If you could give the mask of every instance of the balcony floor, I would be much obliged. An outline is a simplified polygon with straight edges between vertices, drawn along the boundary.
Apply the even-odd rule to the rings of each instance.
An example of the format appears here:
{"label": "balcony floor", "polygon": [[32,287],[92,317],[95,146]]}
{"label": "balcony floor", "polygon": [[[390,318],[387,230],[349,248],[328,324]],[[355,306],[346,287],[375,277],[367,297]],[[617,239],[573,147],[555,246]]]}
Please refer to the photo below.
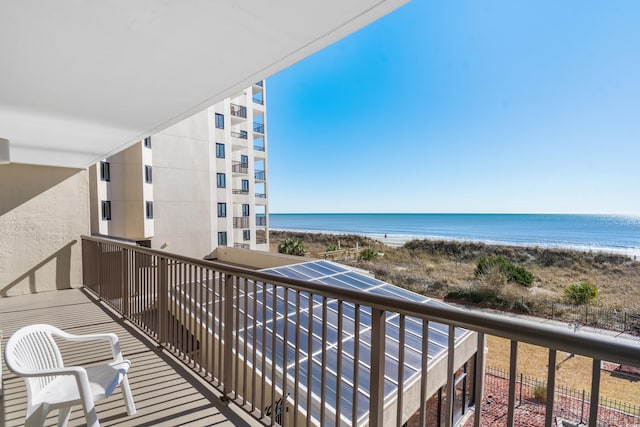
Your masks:
{"label": "balcony floor", "polygon": [[[220,393],[166,352],[159,351],[155,345],[133,327],[122,321],[79,289],[74,289],[5,298],[0,298],[0,329],[3,333],[2,348],[11,334],[22,326],[37,323],[48,323],[74,334],[113,332],[118,335],[124,357],[132,362],[129,379],[138,413],[131,417],[127,416],[120,388],[108,399],[97,403],[97,411],[101,425],[172,426],[188,425],[192,426],[261,425],[231,403],[227,408],[219,402]],[[2,362],[2,373],[4,398],[0,400],[0,425],[9,427],[23,425],[26,408],[26,389],[23,380],[10,373],[5,366],[3,353]],[[81,359],[85,365],[105,360],[105,352],[110,353],[103,343],[97,348],[78,347],[62,348],[66,364],[77,364]],[[71,414],[70,426],[84,425],[84,417],[81,408],[77,406]],[[53,410],[45,425],[56,425],[57,412]]]}

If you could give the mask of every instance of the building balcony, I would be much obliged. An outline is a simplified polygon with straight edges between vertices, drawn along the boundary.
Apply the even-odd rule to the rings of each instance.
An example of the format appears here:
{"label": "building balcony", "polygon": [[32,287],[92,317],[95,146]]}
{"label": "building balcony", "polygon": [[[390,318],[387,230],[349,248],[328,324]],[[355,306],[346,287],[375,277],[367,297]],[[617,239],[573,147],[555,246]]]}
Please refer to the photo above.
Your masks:
{"label": "building balcony", "polygon": [[263,145],[254,145],[254,150],[260,152],[265,152],[265,146]]}
{"label": "building balcony", "polygon": [[260,245],[263,244],[267,244],[267,239],[263,238],[256,238],[256,244]]}
{"label": "building balcony", "polygon": [[246,249],[250,249],[250,245],[245,243],[240,243],[236,242],[235,244],[234,242],[234,247],[237,248]]}
{"label": "building balcony", "polygon": [[[4,342],[19,328],[36,323],[46,323],[76,334],[103,333],[115,333],[119,338],[123,355],[133,363],[128,375],[137,411],[134,416],[127,416],[119,389],[110,398],[97,403],[95,408],[102,426],[129,425],[201,425],[232,426],[236,425],[257,426],[262,425],[237,406],[224,404],[219,400],[220,392],[206,380],[202,370],[192,368],[183,363],[198,354],[196,350],[183,347],[184,355],[160,346],[142,331],[105,304],[100,304],[92,293],[79,289],[69,289],[0,299],[0,323]],[[3,361],[2,388],[5,397],[0,398],[0,425],[7,427],[23,426],[26,412],[27,396],[24,380],[9,372]],[[83,346],[81,350],[77,344],[60,345],[64,360],[70,364],[79,363],[105,363],[104,347]],[[68,425],[73,427],[86,426],[86,422],[80,405],[73,408]],[[57,411],[52,411],[45,425],[56,426]]]}
{"label": "building balcony", "polygon": [[[574,416],[557,402],[556,370],[561,352],[592,359],[591,388],[582,418],[588,426],[608,424],[600,397],[602,360],[640,369],[640,346],[637,341],[629,341],[481,311],[455,308],[380,282],[326,261],[312,261],[260,271],[220,262],[204,261],[85,235],[82,239],[84,290],[66,290],[0,299],[0,320],[5,338],[26,323],[46,322],[75,333],[114,332],[120,336],[123,354],[134,362],[129,377],[138,413],[129,418],[117,395],[96,405],[99,418],[107,424],[156,425],[219,424],[249,425],[248,414],[266,425],[352,425],[415,425],[458,424],[482,426],[489,406],[498,403],[484,395],[486,335],[494,335],[511,341],[510,366],[502,425],[556,425],[560,417],[577,425],[580,414]],[[518,403],[516,372],[519,347],[523,342],[548,349],[548,364],[543,401],[544,422],[533,421]],[[5,371],[2,425],[22,425],[27,397],[22,380]],[[105,355],[77,346],[62,350],[73,360],[89,358],[98,362]],[[322,277],[340,275],[341,286],[295,278],[308,277],[313,268]],[[82,425],[85,419],[78,408],[72,414],[71,425]],[[638,424],[638,419],[622,418],[618,425]],[[428,412],[433,399],[437,399],[436,412]],[[229,406],[220,405],[220,393]],[[458,406],[461,398],[470,405]]]}
{"label": "building balcony", "polygon": [[264,105],[264,100],[261,98],[257,97],[253,97],[252,99],[253,103],[260,105]]}
{"label": "building balcony", "polygon": [[236,229],[246,229],[250,227],[250,224],[249,217],[243,216],[241,217],[234,217],[233,220],[233,227]]}
{"label": "building balcony", "polygon": [[247,140],[248,138],[248,132],[243,130],[239,131],[233,131],[233,129],[230,133],[232,137],[244,140]]}
{"label": "building balcony", "polygon": [[249,194],[249,190],[248,189],[238,188],[240,189],[234,188],[232,191],[233,194],[236,195],[247,195]]}
{"label": "building balcony", "polygon": [[247,118],[247,108],[244,106],[232,103],[230,106],[230,110],[231,116],[240,118],[245,119]]}
{"label": "building balcony", "polygon": [[248,172],[248,163],[244,163],[236,161],[234,161],[232,165],[232,172],[240,174],[247,174]]}
{"label": "building balcony", "polygon": [[266,175],[264,170],[258,170],[254,172],[254,178],[257,180],[261,181],[265,181],[266,179]]}
{"label": "building balcony", "polygon": [[265,227],[267,224],[267,219],[265,215],[256,215],[256,226],[261,227]]}
{"label": "building balcony", "polygon": [[264,124],[254,122],[253,127],[253,131],[256,133],[263,134],[265,133],[265,129]]}
{"label": "building balcony", "polygon": [[267,197],[268,196],[264,193],[255,193],[255,197],[261,199],[266,199]]}

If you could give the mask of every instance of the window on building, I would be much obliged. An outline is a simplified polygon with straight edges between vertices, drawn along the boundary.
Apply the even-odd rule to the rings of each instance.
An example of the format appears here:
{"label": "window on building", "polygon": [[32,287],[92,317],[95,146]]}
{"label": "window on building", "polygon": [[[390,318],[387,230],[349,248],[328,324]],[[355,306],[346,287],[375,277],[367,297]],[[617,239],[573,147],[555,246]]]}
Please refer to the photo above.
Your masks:
{"label": "window on building", "polygon": [[225,158],[225,145],[220,143],[216,143],[216,157],[219,158]]}
{"label": "window on building", "polygon": [[145,182],[148,183],[152,183],[152,167],[148,165],[145,165]]}
{"label": "window on building", "polygon": [[244,192],[248,192],[249,190],[249,180],[247,180],[243,179],[241,183],[242,185],[242,191]]}
{"label": "window on building", "polygon": [[218,246],[227,246],[227,232],[218,232]]}
{"label": "window on building", "polygon": [[250,240],[250,230],[243,230],[243,240],[246,241]]}
{"label": "window on building", "polygon": [[110,181],[110,163],[105,161],[101,161],[103,162],[100,162],[100,176],[102,181]]}
{"label": "window on building", "polygon": [[243,166],[248,166],[248,156],[246,155],[241,155],[240,157],[240,161]]}
{"label": "window on building", "polygon": [[242,214],[244,217],[248,217],[250,214],[250,205],[248,204],[242,204]]}
{"label": "window on building", "polygon": [[151,137],[146,137],[144,140],[144,147],[151,148]]}
{"label": "window on building", "polygon": [[215,113],[215,127],[220,129],[224,129],[224,116],[223,114]]}
{"label": "window on building", "polygon": [[217,188],[226,188],[226,177],[224,173],[217,173]]}
{"label": "window on building", "polygon": [[101,212],[102,210],[102,220],[111,220],[111,202],[109,201],[102,201]]}
{"label": "window on building", "polygon": [[151,201],[146,201],[146,218],[149,219],[153,219],[153,202]]}
{"label": "window on building", "polygon": [[226,203],[217,203],[217,213],[218,217],[226,217],[227,215],[226,207]]}

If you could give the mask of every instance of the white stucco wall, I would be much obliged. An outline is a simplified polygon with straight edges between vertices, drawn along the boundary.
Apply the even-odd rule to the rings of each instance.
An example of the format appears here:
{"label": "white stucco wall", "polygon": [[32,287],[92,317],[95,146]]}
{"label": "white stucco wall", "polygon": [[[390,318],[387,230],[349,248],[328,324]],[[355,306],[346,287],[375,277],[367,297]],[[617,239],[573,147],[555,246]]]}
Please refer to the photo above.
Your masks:
{"label": "white stucco wall", "polygon": [[0,166],[0,297],[82,286],[80,235],[90,233],[89,197],[89,176],[86,170],[14,164]]}

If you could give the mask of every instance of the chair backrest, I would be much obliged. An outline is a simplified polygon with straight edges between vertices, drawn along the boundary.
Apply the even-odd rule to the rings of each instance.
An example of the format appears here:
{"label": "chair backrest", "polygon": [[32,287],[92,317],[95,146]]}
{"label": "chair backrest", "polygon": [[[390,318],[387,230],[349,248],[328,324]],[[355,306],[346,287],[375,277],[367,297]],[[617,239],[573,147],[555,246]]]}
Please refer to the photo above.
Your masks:
{"label": "chair backrest", "polygon": [[29,402],[33,402],[33,397],[51,382],[56,379],[56,376],[42,376],[42,370],[62,368],[64,366],[61,354],[52,335],[60,330],[52,326],[43,324],[37,324],[22,328],[13,334],[8,341],[5,348],[5,361],[9,369],[17,375],[24,377],[28,394]]}

